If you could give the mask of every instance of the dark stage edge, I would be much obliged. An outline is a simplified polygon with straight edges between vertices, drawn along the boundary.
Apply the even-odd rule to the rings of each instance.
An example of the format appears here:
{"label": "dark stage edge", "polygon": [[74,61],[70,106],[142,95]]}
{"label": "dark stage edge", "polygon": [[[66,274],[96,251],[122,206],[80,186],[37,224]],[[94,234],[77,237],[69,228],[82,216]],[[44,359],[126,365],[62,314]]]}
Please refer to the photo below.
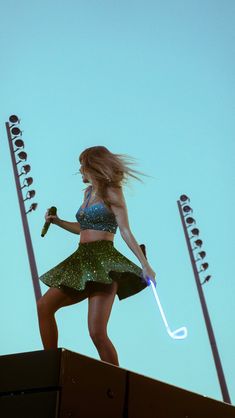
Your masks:
{"label": "dark stage edge", "polygon": [[5,418],[116,418],[230,418],[235,418],[235,407],[230,405],[159,381],[137,373],[71,351],[64,348],[60,348],[56,350],[44,350],[0,356],[0,417]]}

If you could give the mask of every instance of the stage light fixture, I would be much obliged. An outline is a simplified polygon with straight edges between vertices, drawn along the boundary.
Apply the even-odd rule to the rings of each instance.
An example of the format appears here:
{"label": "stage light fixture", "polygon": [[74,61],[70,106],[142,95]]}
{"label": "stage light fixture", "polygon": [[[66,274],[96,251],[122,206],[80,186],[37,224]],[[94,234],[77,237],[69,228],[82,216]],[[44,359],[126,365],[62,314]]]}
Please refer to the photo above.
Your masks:
{"label": "stage light fixture", "polygon": [[210,275],[206,276],[206,277],[202,283],[200,284],[202,285],[209,281],[211,277],[211,275]]}
{"label": "stage light fixture", "polygon": [[24,148],[24,141],[20,139],[16,139],[18,140],[15,140],[14,144],[17,148],[13,151],[16,152],[21,148]]}
{"label": "stage light fixture", "polygon": [[196,262],[205,258],[206,254],[206,252],[204,251],[202,251],[198,253],[199,257],[199,259],[198,257],[196,261],[195,259]]}
{"label": "stage light fixture", "polygon": [[19,177],[24,174],[27,174],[29,171],[30,173],[31,167],[30,165],[25,165],[21,167],[21,175],[20,173]]}
{"label": "stage light fixture", "polygon": [[16,155],[18,156],[20,160],[15,164],[17,164],[23,161],[26,161],[27,159],[27,153],[23,151],[20,152]]}
{"label": "stage light fixture", "polygon": [[23,187],[20,188],[23,189],[25,187],[29,187],[33,182],[33,178],[31,177],[27,177],[26,179],[25,177],[23,184],[24,184]]}
{"label": "stage light fixture", "polygon": [[15,145],[19,148],[24,147],[24,141],[21,139],[16,139],[14,142]]}
{"label": "stage light fixture", "polygon": [[13,127],[12,129],[11,127],[11,133],[15,136],[17,136],[23,133],[22,132],[18,127]]}
{"label": "stage light fixture", "polygon": [[36,209],[38,205],[37,203],[33,203],[33,205],[32,203],[29,209],[26,213],[27,214],[32,211],[36,210]]}
{"label": "stage light fixture", "polygon": [[9,118],[9,120],[10,122],[15,124],[20,122],[20,119],[15,115],[11,115]]}
{"label": "stage light fixture", "polygon": [[194,223],[196,223],[195,219],[191,217],[187,217],[189,218],[186,218],[186,223],[190,224],[187,226],[190,226]]}
{"label": "stage light fixture", "polygon": [[186,201],[190,202],[190,200],[188,196],[183,194],[183,195],[180,196],[180,201],[185,203]]}
{"label": "stage light fixture", "polygon": [[200,266],[201,268],[200,272],[199,270],[198,273],[199,273],[206,270],[209,266],[209,264],[208,263],[204,263]]}
{"label": "stage light fixture", "polygon": [[193,210],[190,206],[186,205],[182,207],[184,213],[185,212],[187,215],[189,212],[193,212]]}
{"label": "stage light fixture", "polygon": [[26,197],[24,200],[25,201],[30,199],[34,197],[36,193],[35,190],[31,190],[27,192]]}
{"label": "stage light fixture", "polygon": [[193,235],[189,238],[191,239],[194,238],[194,237],[199,235],[199,229],[198,228],[194,228],[190,231]]}

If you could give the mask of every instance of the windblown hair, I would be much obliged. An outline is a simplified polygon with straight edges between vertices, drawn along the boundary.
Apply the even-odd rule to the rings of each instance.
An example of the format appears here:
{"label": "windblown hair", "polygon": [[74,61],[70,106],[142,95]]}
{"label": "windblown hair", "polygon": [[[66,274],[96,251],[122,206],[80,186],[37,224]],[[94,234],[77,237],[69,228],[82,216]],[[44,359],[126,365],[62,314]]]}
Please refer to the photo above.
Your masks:
{"label": "windblown hair", "polygon": [[103,146],[94,146],[84,150],[79,156],[79,160],[83,167],[85,172],[89,172],[90,177],[97,183],[97,194],[109,208],[113,201],[107,198],[107,188],[110,186],[114,188],[122,188],[122,186],[128,183],[128,177],[132,177],[143,183],[143,181],[134,174],[140,174],[148,177],[152,177],[133,169],[130,166],[136,163],[132,162],[135,158],[126,154],[117,154],[113,153]]}

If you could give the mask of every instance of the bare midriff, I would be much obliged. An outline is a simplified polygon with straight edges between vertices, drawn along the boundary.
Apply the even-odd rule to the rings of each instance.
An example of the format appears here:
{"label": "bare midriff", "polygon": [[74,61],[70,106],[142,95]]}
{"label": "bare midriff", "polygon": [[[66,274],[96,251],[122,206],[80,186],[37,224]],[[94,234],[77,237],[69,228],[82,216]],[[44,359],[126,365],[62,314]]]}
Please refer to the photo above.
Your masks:
{"label": "bare midriff", "polygon": [[101,231],[89,229],[85,229],[85,230],[80,231],[80,243],[90,242],[100,240],[108,240],[113,241],[114,237],[115,234],[107,231]]}

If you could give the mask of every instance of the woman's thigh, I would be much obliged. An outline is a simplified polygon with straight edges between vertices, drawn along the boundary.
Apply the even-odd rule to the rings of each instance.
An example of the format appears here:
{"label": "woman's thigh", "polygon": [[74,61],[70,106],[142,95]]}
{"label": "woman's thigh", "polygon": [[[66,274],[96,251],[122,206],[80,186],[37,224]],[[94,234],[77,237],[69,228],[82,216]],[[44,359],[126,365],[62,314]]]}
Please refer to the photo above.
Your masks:
{"label": "woman's thigh", "polygon": [[114,280],[112,284],[103,284],[91,283],[89,287],[88,304],[88,326],[89,332],[91,336],[99,334],[106,334],[106,330],[112,307],[114,301],[118,286],[118,284]]}
{"label": "woman's thigh", "polygon": [[62,288],[50,287],[48,291],[39,299],[37,304],[39,309],[50,312],[54,313],[59,309],[63,307],[78,303],[88,297],[88,292],[86,288],[82,291],[77,291],[73,289],[66,287]]}

